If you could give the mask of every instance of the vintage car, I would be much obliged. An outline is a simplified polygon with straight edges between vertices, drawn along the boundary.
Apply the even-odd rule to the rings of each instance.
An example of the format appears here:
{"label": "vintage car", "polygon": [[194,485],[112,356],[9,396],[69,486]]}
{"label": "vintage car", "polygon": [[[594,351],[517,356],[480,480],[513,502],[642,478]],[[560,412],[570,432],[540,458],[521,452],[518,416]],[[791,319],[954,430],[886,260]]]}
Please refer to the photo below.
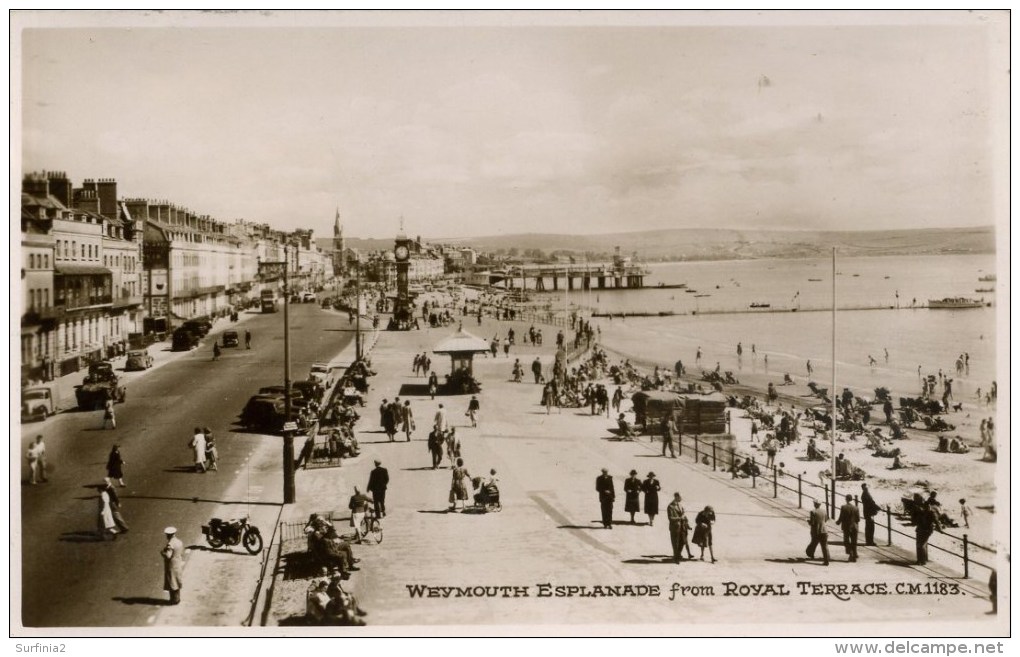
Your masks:
{"label": "vintage car", "polygon": [[[292,384],[290,395],[292,408],[296,410],[306,408],[310,401],[305,397],[304,392]],[[276,385],[274,386],[266,386],[259,389],[259,395],[273,395],[279,397],[282,403],[285,396],[285,385]]]}
{"label": "vintage car", "polygon": [[221,343],[223,347],[237,347],[239,343],[239,336],[237,330],[226,330],[222,335]]}
{"label": "vintage car", "polygon": [[301,299],[303,303],[314,303],[317,301],[317,297],[315,293],[311,291],[305,291],[301,293]]}
{"label": "vintage car", "polygon": [[201,337],[191,329],[186,326],[181,326],[174,330],[172,337],[172,351],[186,351],[196,347]]}
{"label": "vintage car", "polygon": [[285,421],[285,404],[282,396],[270,394],[261,394],[251,397],[242,412],[240,418],[240,424],[245,427],[268,431],[277,431],[282,429]]}
{"label": "vintage car", "polygon": [[54,399],[54,389],[49,386],[31,386],[23,389],[21,396],[21,423],[42,420],[55,413],[56,407]]}
{"label": "vintage car", "polygon": [[317,403],[321,402],[322,396],[324,392],[324,388],[320,382],[314,379],[310,379],[302,381],[292,381],[292,390],[296,390],[300,392],[305,400],[313,401]]}
{"label": "vintage car", "polygon": [[320,362],[312,363],[309,374],[309,378],[318,381],[323,387],[327,386],[330,378],[330,368],[328,364]]}
{"label": "vintage car", "polygon": [[88,375],[87,373],[86,382],[98,382],[103,381],[116,380],[117,376],[114,372],[112,363],[105,361],[101,361],[89,364]]}
{"label": "vintage car", "polygon": [[195,318],[183,322],[181,326],[190,330],[201,338],[206,336],[212,328],[212,322],[205,318]]}
{"label": "vintage car", "polygon": [[151,355],[145,350],[133,350],[128,352],[125,367],[125,371],[132,371],[145,370],[152,367],[154,361]]}

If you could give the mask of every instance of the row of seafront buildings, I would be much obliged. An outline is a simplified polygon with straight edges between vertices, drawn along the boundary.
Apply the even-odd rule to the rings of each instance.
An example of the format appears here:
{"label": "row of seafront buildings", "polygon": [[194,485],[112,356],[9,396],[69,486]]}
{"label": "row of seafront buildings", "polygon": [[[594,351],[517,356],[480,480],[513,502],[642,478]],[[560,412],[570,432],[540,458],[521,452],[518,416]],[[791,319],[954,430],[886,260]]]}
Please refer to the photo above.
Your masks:
{"label": "row of seafront buildings", "polygon": [[264,224],[241,221],[225,223],[166,201],[119,197],[115,179],[87,179],[76,188],[64,172],[51,171],[24,175],[21,202],[21,380],[47,380],[76,371],[90,362],[123,353],[130,345],[146,343],[146,336],[166,332],[188,318],[221,316],[236,308],[244,307],[266,287],[278,289],[285,261],[292,288],[318,287],[343,269],[342,236],[339,251],[319,249],[310,230],[277,231]]}

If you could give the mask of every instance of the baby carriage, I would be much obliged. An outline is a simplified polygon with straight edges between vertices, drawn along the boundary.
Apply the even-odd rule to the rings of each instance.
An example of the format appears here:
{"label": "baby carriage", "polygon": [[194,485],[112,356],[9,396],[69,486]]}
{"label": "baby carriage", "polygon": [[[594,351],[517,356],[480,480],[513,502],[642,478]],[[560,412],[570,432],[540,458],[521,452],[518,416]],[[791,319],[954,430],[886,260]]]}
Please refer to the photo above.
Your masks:
{"label": "baby carriage", "polygon": [[474,494],[474,500],[475,506],[487,512],[497,512],[502,510],[498,485],[494,480],[483,484],[481,482],[481,477],[474,477],[472,480],[472,489],[479,491]]}

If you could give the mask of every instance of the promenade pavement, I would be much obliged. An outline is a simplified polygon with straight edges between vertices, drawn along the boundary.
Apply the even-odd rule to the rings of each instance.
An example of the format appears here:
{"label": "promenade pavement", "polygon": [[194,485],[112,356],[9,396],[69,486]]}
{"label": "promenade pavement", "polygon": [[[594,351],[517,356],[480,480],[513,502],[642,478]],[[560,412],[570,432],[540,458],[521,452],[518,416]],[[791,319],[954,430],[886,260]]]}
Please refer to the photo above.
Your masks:
{"label": "promenade pavement", "polygon": [[[938,564],[915,567],[912,547],[860,547],[860,562],[847,563],[838,529],[830,522],[831,566],[806,560],[808,501],[798,510],[795,494],[772,499],[771,488],[759,488],[695,462],[689,454],[677,459],[660,457],[661,445],[645,436],[633,441],[616,441],[609,430],[616,422],[583,409],[544,410],[529,365],[537,354],[548,371],[553,361],[556,330],[546,326],[544,346],[520,344],[528,323],[468,319],[465,329],[485,340],[513,325],[518,338],[508,357],[476,356],[473,371],[482,384],[479,426],[474,429],[465,415],[468,395],[427,397],[423,379],[412,374],[412,355],[427,351],[439,376],[449,372],[449,359],[430,350],[457,327],[381,333],[370,354],[375,375],[357,429],[362,452],[339,467],[298,472],[296,504],[284,506],[282,522],[303,523],[311,512],[334,511],[343,520],[354,485],[363,490],[376,458],[390,471],[383,543],[354,546],[361,568],[346,585],[369,611],[370,626],[492,626],[568,624],[577,626],[642,625],[635,632],[705,634],[704,623],[735,625],[748,634],[812,635],[825,632],[823,623],[868,623],[875,633],[903,631],[888,623],[914,623],[918,634],[932,636],[949,632],[988,635],[1006,615],[990,616],[987,587]],[[473,477],[497,469],[504,510],[489,514],[448,512],[449,463],[434,471],[425,440],[440,402],[462,442],[465,465]],[[709,504],[717,513],[714,535],[716,563],[697,560],[673,564],[665,511],[674,491],[681,491],[689,518]],[[654,527],[641,512],[632,526],[623,510],[623,481],[632,468],[643,478],[653,469],[662,485]],[[290,579],[280,570],[275,577],[268,624],[295,624],[303,613],[308,579]],[[417,426],[412,442],[390,442],[379,427],[378,404],[397,395],[412,402]],[[602,529],[594,480],[603,466],[613,475],[617,493],[614,530]],[[581,590],[554,588],[632,585],[624,597],[583,596]],[[520,358],[526,373],[525,383],[510,382],[513,358]]]}

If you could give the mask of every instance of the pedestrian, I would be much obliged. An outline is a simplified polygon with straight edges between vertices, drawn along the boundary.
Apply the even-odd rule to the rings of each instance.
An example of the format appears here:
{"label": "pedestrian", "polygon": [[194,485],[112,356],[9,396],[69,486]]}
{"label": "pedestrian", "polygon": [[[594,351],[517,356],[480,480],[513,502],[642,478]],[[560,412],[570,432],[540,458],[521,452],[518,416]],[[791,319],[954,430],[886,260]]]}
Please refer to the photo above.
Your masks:
{"label": "pedestrian", "polygon": [[962,498],[959,500],[960,506],[960,514],[966,528],[970,527],[969,523],[969,519],[972,514],[970,507],[966,504],[966,499]]}
{"label": "pedestrian", "polygon": [[702,511],[697,514],[695,521],[695,530],[692,539],[695,544],[699,545],[701,551],[699,559],[704,561],[704,551],[707,546],[709,551],[712,564],[716,562],[713,549],[712,530],[712,525],[716,519],[714,510],[711,506],[707,506]]}
{"label": "pedestrian", "polygon": [[465,414],[470,418],[473,427],[477,427],[477,416],[480,409],[480,404],[476,396],[473,394],[469,403],[468,408]]}
{"label": "pedestrian", "polygon": [[671,459],[676,457],[673,443],[674,437],[677,433],[676,421],[671,412],[670,414],[664,417],[661,424],[662,438],[663,443],[662,452],[662,456],[665,457],[667,449],[670,453]]}
{"label": "pedestrian", "polygon": [[533,374],[535,383],[539,384],[542,377],[542,367],[540,359],[537,355],[535,359],[532,363],[531,367]]}
{"label": "pedestrian", "polygon": [[846,503],[840,508],[840,512],[836,522],[841,528],[843,535],[843,543],[850,563],[858,560],[857,546],[858,540],[858,528],[860,520],[860,513],[856,505],[854,504],[852,495],[846,494]]}
{"label": "pedestrian", "polygon": [[121,513],[121,505],[119,497],[114,487],[110,478],[106,478],[104,487],[110,500],[110,510],[115,524],[118,530],[122,533],[127,533],[129,530],[129,526],[124,519]]}
{"label": "pedestrian", "polygon": [[370,473],[369,479],[366,488],[372,496],[375,512],[378,517],[385,517],[386,513],[385,502],[389,479],[388,470],[382,466],[382,462],[378,459],[374,461],[375,467]]}
{"label": "pedestrian", "polygon": [[457,439],[455,428],[450,428],[446,434],[445,443],[447,455],[451,463],[451,468],[454,467],[454,461],[461,457],[461,447],[458,437]]}
{"label": "pedestrian", "polygon": [[599,499],[601,508],[601,521],[605,529],[612,529],[612,522],[613,506],[615,499],[615,489],[612,477],[608,473],[608,469],[602,468],[602,473],[596,480],[595,488],[599,495]]}
{"label": "pedestrian", "polygon": [[646,479],[642,484],[642,490],[644,494],[644,512],[649,516],[649,526],[654,526],[654,519],[658,512],[659,503],[658,496],[658,491],[661,490],[661,485],[654,472],[649,472]]}
{"label": "pedestrian", "polygon": [[429,434],[428,439],[428,448],[432,458],[432,468],[437,469],[442,461],[444,440],[437,430],[433,429]]}
{"label": "pedestrian", "polygon": [[468,494],[466,482],[470,480],[470,475],[468,471],[464,466],[464,462],[462,458],[458,458],[452,472],[451,487],[449,495],[450,511],[456,511],[458,500],[462,502],[462,508],[466,510],[466,503],[468,498]]}
{"label": "pedestrian", "polygon": [[549,382],[544,385],[542,396],[542,401],[545,406],[547,411],[547,415],[551,413],[551,409],[555,402],[555,391],[554,393],[552,382]]}
{"label": "pedestrian", "polygon": [[775,459],[778,449],[778,445],[776,437],[771,433],[766,433],[766,437],[762,447],[766,450],[767,457],[766,464],[766,468],[774,467],[775,463]]}
{"label": "pedestrian", "polygon": [[401,411],[401,417],[407,442],[410,442],[412,434],[415,428],[414,420],[412,408],[409,400],[405,401]]}
{"label": "pedestrian", "polygon": [[438,387],[438,377],[434,371],[430,373],[428,381],[428,389],[431,399],[434,400],[437,393]]}
{"label": "pedestrian", "polygon": [[351,512],[351,525],[354,529],[355,535],[355,542],[361,544],[363,536],[361,532],[363,523],[370,504],[373,500],[361,493],[357,486],[354,486],[354,492],[349,500],[349,508]]}
{"label": "pedestrian", "polygon": [[399,400],[395,399],[394,401],[388,404],[384,404],[384,408],[382,411],[382,417],[384,430],[388,437],[390,442],[394,442],[397,431],[399,421],[399,417],[402,412],[399,405]]}
{"label": "pedestrian", "polygon": [[509,354],[511,343],[508,336],[503,339],[503,350],[506,357],[509,358]]}
{"label": "pedestrian", "polygon": [[245,345],[246,349],[251,349],[251,339],[252,335],[250,331],[251,330],[245,330]]}
{"label": "pedestrian", "polygon": [[383,399],[381,403],[379,408],[380,416],[380,429],[386,430],[387,415],[388,407],[388,399]]}
{"label": "pedestrian", "polygon": [[861,501],[865,524],[865,546],[875,546],[874,538],[875,528],[875,518],[880,508],[873,498],[867,484],[863,482],[862,487]]}
{"label": "pedestrian", "polygon": [[221,352],[218,342],[213,342],[213,361],[217,361],[221,354]]}
{"label": "pedestrian", "polygon": [[97,515],[99,540],[105,541],[107,536],[111,536],[115,541],[119,532],[113,516],[111,502],[111,498],[106,485],[103,484],[96,487],[98,491],[98,513]]}
{"label": "pedestrian", "polygon": [[218,471],[218,450],[215,443],[211,429],[205,427],[203,431],[206,440],[205,451],[205,456],[207,463],[207,469],[211,471]]}
{"label": "pedestrian", "polygon": [[206,469],[205,460],[205,449],[206,445],[205,434],[201,428],[197,427],[194,430],[194,434],[189,446],[193,451],[195,471],[205,473]]}
{"label": "pedestrian", "polygon": [[926,502],[919,493],[914,493],[913,498],[912,519],[915,525],[916,561],[916,565],[926,565],[928,557],[927,543],[934,531],[941,530],[941,527],[936,509]]}
{"label": "pedestrian", "polygon": [[27,451],[27,456],[29,471],[29,481],[30,485],[34,485],[39,482],[47,482],[46,473],[45,446],[42,434],[36,436],[35,442],[31,444]]}
{"label": "pedestrian", "polygon": [[667,513],[674,563],[680,563],[684,546],[687,550],[688,559],[693,559],[688,541],[689,521],[684,510],[680,493],[675,492],[673,501],[667,506]]}
{"label": "pedestrian", "polygon": [[628,478],[624,481],[625,503],[625,512],[630,513],[630,523],[635,525],[635,513],[640,510],[640,493],[642,489],[642,482],[638,479],[636,470],[631,470]]}
{"label": "pedestrian", "polygon": [[183,543],[176,537],[177,529],[171,526],[164,529],[167,541],[161,552],[164,562],[164,590],[169,592],[169,604],[175,605],[180,604],[184,561],[183,556]]}
{"label": "pedestrian", "polygon": [[829,565],[830,560],[827,539],[827,520],[825,510],[821,508],[821,503],[818,499],[813,501],[814,509],[809,513],[808,524],[809,522],[811,540],[806,549],[806,554],[809,559],[814,559],[815,551],[816,547],[821,546],[823,558],[823,565]]}
{"label": "pedestrian", "polygon": [[112,398],[108,398],[104,403],[103,420],[102,428],[105,430],[108,423],[111,429],[116,429],[116,422],[114,406],[114,402]]}
{"label": "pedestrian", "polygon": [[448,422],[446,412],[444,405],[440,403],[434,418],[434,428],[441,440],[445,439],[446,434],[448,427]]}
{"label": "pedestrian", "polygon": [[111,479],[116,479],[121,487],[125,487],[123,469],[124,462],[120,453],[118,444],[114,444],[109,454],[106,468],[107,470],[107,476]]}

